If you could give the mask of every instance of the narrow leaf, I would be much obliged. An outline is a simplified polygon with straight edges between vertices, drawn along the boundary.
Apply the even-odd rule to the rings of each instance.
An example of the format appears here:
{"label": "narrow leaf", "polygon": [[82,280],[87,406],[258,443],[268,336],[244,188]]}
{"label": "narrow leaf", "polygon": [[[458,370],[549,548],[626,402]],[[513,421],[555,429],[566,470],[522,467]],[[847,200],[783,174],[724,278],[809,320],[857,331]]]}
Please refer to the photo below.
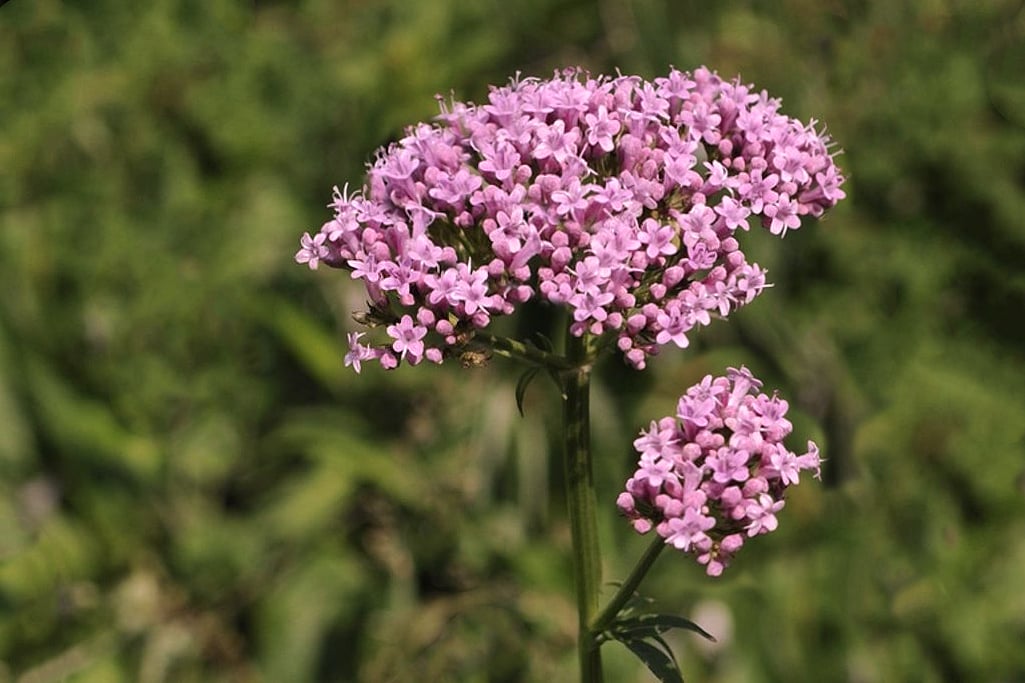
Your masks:
{"label": "narrow leaf", "polygon": [[649,637],[654,634],[664,633],[674,628],[678,628],[691,631],[713,642],[717,641],[714,637],[692,621],[681,616],[669,614],[648,614],[640,616],[617,620],[611,628],[614,634],[621,634],[625,637]]}
{"label": "narrow leaf", "polygon": [[625,640],[623,644],[632,651],[662,683],[685,683],[682,675],[677,665],[671,656],[651,643],[641,640]]}
{"label": "narrow leaf", "polygon": [[541,369],[540,367],[531,367],[524,372],[519,379],[515,391],[515,396],[517,407],[522,418],[524,415],[523,402],[527,388],[531,382]]}
{"label": "narrow leaf", "polygon": [[535,332],[534,336],[541,342],[537,344],[538,348],[547,352],[554,352],[554,345],[550,338],[540,332]]}
{"label": "narrow leaf", "polygon": [[679,664],[670,646],[661,635],[655,635],[652,639],[654,642],[661,646],[663,650],[673,663],[676,668],[679,669]]}

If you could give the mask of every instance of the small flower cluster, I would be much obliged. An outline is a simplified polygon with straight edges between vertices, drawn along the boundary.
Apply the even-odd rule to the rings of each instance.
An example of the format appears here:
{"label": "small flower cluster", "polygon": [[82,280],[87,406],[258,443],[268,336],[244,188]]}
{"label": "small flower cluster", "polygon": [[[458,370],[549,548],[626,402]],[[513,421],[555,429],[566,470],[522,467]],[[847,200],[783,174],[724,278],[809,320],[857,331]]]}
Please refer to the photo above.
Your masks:
{"label": "small flower cluster", "polygon": [[334,216],[316,235],[304,234],[296,260],[314,269],[321,263],[346,269],[365,284],[370,307],[363,320],[384,327],[388,338],[383,346],[363,345],[361,332],[352,334],[346,362],[359,370],[361,361],[376,360],[387,368],[426,360],[437,362],[497,316],[511,314],[518,305],[535,297],[570,309],[572,334],[606,335],[638,370],[666,343],[687,347],[689,331],[752,301],[766,287],[765,270],[747,260],[734,234],[756,220],[777,236],[799,227],[803,216],[818,217],[843,197],[843,177],[831,158],[829,136],[779,112],[780,101],[701,67],[692,74],[675,70],[651,83],[635,76],[595,77],[570,69],[548,80],[522,79],[491,91],[486,104],[443,103],[436,124],[412,126],[400,141],[380,151],[368,172],[368,184],[353,194],[335,189]]}
{"label": "small flower cluster", "polygon": [[783,496],[787,486],[798,483],[801,470],[811,470],[817,479],[820,475],[819,448],[809,441],[807,453],[797,456],[781,443],[793,428],[785,417],[788,407],[787,401],[758,392],[762,384],[744,367],[738,370],[730,368],[726,377],[706,377],[679,399],[676,416],[653,422],[633,444],[640,454],[638,468],[617,500],[617,505],[642,535],[654,528],[667,544],[696,556],[709,575],[719,576],[746,539],[775,530],[778,524],[776,515],[784,506]]}

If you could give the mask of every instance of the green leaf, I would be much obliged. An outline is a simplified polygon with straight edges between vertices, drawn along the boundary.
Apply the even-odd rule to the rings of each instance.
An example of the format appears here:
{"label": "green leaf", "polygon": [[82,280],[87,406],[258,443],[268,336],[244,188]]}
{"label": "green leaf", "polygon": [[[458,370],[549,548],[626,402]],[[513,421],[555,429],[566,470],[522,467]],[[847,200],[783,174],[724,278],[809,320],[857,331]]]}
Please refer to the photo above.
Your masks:
{"label": "green leaf", "polygon": [[544,351],[551,353],[554,352],[554,345],[550,338],[541,332],[535,332],[534,337],[541,343],[537,343],[537,347]]}
{"label": "green leaf", "polygon": [[527,389],[532,380],[535,378],[541,369],[540,367],[531,367],[524,372],[519,379],[515,391],[516,404],[521,417],[524,417],[523,400]]}
{"label": "green leaf", "polygon": [[671,653],[660,648],[644,640],[639,639],[620,641],[633,652],[662,683],[685,683],[677,664]]}
{"label": "green leaf", "polygon": [[695,623],[681,616],[669,614],[646,614],[639,616],[622,619],[618,619],[609,630],[614,639],[620,640],[641,637],[654,637],[675,628],[691,631],[713,642],[717,641],[714,637]]}

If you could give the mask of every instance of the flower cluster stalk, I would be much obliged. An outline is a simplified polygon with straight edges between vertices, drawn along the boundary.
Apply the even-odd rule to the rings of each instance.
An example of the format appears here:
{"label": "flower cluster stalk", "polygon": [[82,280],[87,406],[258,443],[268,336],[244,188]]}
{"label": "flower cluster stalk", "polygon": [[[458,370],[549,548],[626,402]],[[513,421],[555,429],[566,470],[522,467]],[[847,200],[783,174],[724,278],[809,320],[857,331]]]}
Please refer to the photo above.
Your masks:
{"label": "flower cluster stalk", "polygon": [[620,586],[617,592],[609,602],[593,619],[589,625],[590,631],[595,638],[599,637],[612,623],[636,592],[647,573],[662,552],[666,548],[666,544],[662,538],[656,536],[635,565],[628,577]]}

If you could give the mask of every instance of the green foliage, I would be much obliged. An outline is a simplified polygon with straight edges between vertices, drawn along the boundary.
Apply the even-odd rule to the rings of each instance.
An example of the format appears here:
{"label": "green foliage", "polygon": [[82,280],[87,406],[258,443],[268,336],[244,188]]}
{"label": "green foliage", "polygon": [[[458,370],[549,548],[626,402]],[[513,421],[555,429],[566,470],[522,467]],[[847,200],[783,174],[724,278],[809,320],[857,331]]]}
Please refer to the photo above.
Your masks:
{"label": "green foliage", "polygon": [[617,618],[603,635],[605,640],[614,640],[620,642],[638,657],[658,679],[664,683],[683,683],[683,676],[672,649],[661,634],[676,628],[688,630],[715,643],[715,638],[689,619],[669,614],[644,614],[634,617],[627,612]]}
{"label": "green foliage", "polygon": [[626,639],[621,642],[642,661],[656,678],[663,683],[683,683],[683,677],[670,647],[659,636],[654,636],[650,640],[638,639]]}
{"label": "green foliage", "polygon": [[[549,442],[556,402],[550,383],[516,384],[523,370],[497,359],[487,369],[429,368],[352,375],[341,366],[342,344],[360,297],[342,272],[309,272],[291,263],[299,234],[324,221],[331,185],[357,182],[373,149],[434,112],[436,92],[481,100],[488,84],[573,64],[652,75],[705,63],[782,95],[787,113],[824,120],[842,147],[850,199],[825,221],[776,240],[753,232],[747,241],[777,287],[727,325],[711,327],[687,353],[667,354],[640,376],[612,359],[601,368],[592,402],[606,579],[623,577],[644,545],[615,514],[613,502],[629,466],[634,433],[701,375],[745,362],[792,399],[798,438],[818,439],[826,456],[825,485],[803,481],[788,500],[779,532],[746,547],[722,579],[710,580],[691,562],[665,552],[645,589],[666,609],[702,624],[719,643],[659,631],[690,681],[1017,681],[1025,670],[1025,488],[1025,317],[1025,97],[1020,75],[1025,16],[1011,0],[817,3],[531,0],[522,3],[157,0],[147,3],[9,0],[0,17],[0,680],[45,681],[571,681],[575,629],[560,464]],[[603,651],[609,681],[652,680],[625,647]],[[551,333],[544,310],[521,325]]]}

